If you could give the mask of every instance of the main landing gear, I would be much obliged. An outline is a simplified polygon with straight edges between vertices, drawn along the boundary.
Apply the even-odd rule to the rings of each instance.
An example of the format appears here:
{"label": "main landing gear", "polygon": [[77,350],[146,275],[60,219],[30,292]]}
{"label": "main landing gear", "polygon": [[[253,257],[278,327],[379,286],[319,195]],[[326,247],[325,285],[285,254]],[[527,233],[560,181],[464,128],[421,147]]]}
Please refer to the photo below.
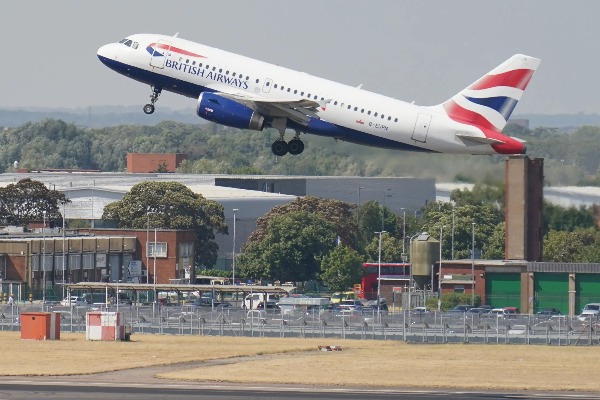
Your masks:
{"label": "main landing gear", "polygon": [[288,153],[293,155],[297,155],[301,154],[304,150],[304,145],[303,141],[299,139],[299,133],[297,130],[294,138],[288,142],[285,142],[283,135],[280,132],[280,138],[275,141],[272,145],[272,152],[277,156],[283,156]]}
{"label": "main landing gear", "polygon": [[143,108],[144,113],[148,114],[152,114],[155,110],[155,106],[154,105],[158,99],[161,93],[162,89],[156,87],[152,87],[152,93],[150,97],[151,100],[149,104],[146,104]]}

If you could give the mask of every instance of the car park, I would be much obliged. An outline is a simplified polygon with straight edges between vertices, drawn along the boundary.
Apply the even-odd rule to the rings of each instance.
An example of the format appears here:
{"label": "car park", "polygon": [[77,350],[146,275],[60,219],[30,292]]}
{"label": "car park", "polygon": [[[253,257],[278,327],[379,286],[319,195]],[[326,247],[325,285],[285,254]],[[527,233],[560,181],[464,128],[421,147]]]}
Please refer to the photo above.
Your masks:
{"label": "car park", "polygon": [[477,307],[476,307],[468,310],[467,313],[478,314],[488,314],[491,310],[492,309]]}
{"label": "car park", "polygon": [[351,310],[355,310],[360,311],[363,307],[363,303],[359,300],[341,300],[343,301],[339,302],[338,307],[341,309]]}
{"label": "car park", "polygon": [[558,309],[554,308],[544,308],[536,313],[536,315],[541,316],[545,316],[550,317],[556,315],[561,315],[561,313]]}

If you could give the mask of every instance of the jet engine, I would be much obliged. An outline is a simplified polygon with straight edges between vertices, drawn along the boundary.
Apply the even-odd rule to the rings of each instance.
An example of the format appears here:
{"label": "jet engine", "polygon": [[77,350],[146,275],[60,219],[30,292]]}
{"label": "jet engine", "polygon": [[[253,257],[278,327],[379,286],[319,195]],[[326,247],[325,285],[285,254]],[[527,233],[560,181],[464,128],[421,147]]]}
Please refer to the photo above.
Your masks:
{"label": "jet engine", "polygon": [[247,129],[261,131],[264,125],[264,117],[254,110],[242,104],[214,93],[208,92],[204,92],[199,95],[196,111],[197,115],[207,120],[220,124],[241,129]]}

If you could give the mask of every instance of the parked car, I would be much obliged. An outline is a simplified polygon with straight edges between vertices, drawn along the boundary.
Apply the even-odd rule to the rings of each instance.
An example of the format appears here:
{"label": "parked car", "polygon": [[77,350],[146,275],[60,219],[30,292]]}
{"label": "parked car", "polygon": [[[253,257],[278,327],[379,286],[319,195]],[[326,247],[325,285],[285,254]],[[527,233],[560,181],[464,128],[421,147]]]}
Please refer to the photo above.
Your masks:
{"label": "parked car", "polygon": [[363,303],[359,300],[341,300],[343,301],[339,302],[338,307],[341,309],[351,310],[355,310],[360,311],[363,307]]}
{"label": "parked car", "polygon": [[78,296],[72,296],[68,297],[65,297],[60,303],[60,305],[65,306],[82,306],[86,304],[85,300],[82,297]]}
{"label": "parked car", "polygon": [[514,307],[505,307],[503,308],[496,308],[492,309],[489,313],[490,315],[494,315],[499,318],[509,318],[518,316],[518,308]]}
{"label": "parked car", "polygon": [[536,315],[542,316],[546,316],[550,317],[556,315],[561,315],[561,313],[558,309],[554,308],[544,308],[536,313]]}
{"label": "parked car", "polygon": [[464,313],[468,312],[471,308],[475,308],[473,306],[469,305],[458,305],[453,308],[454,309],[449,310],[449,312],[458,313]]}
{"label": "parked car", "polygon": [[476,308],[471,308],[467,311],[468,313],[479,314],[488,314],[491,310],[491,309],[479,307],[474,307]]}
{"label": "parked car", "polygon": [[577,318],[581,321],[585,321],[590,319],[594,319],[598,320],[598,319],[600,315],[600,303],[589,303],[584,306],[584,307],[581,313]]}

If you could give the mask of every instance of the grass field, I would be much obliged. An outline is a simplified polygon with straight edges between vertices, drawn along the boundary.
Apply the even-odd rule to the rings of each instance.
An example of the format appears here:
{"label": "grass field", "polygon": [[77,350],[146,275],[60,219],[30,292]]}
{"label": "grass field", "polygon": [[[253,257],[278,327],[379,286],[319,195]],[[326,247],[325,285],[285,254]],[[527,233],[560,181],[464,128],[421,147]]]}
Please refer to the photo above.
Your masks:
{"label": "grass field", "polygon": [[[108,342],[86,341],[83,334],[61,334],[61,341],[22,341],[19,332],[0,332],[1,375],[8,376],[32,375],[65,375],[84,374],[191,361],[226,360],[224,365],[209,365],[157,375],[162,378],[179,380],[260,383],[283,383],[348,386],[415,387],[448,388],[549,390],[600,391],[600,383],[593,375],[600,356],[600,347],[565,347],[506,345],[475,345],[471,344],[417,345],[394,341],[210,337],[194,336],[132,335],[132,342]],[[325,352],[316,350],[319,345],[340,345],[343,350],[339,352]]]}

